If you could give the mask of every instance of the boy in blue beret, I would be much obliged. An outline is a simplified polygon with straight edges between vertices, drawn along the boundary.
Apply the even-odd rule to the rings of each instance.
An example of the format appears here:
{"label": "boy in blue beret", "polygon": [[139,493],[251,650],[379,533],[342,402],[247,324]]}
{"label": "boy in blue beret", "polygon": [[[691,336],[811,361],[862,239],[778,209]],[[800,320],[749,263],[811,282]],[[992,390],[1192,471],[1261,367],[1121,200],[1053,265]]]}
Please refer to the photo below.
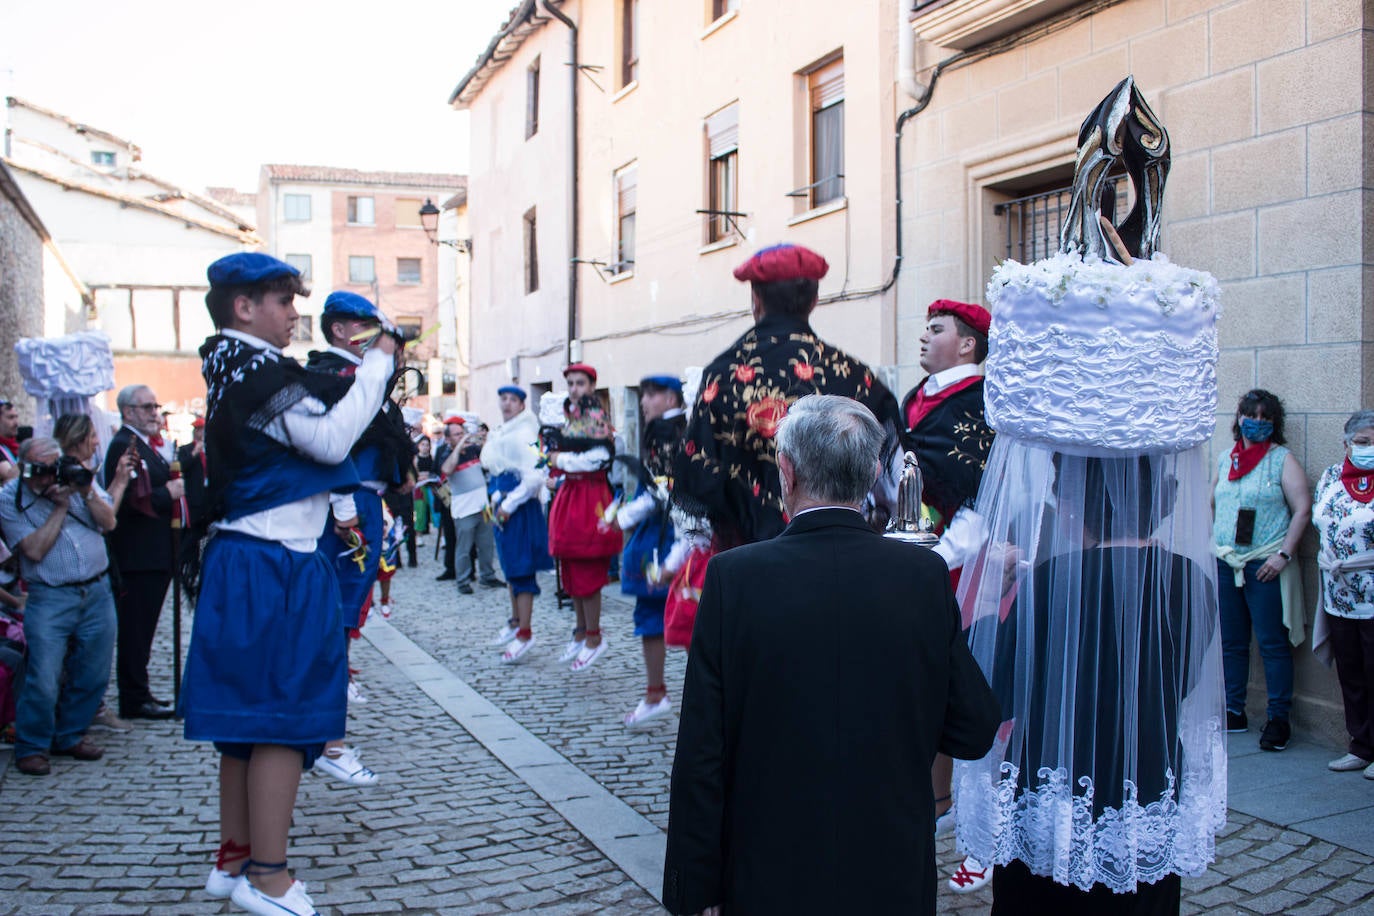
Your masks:
{"label": "boy in blue beret", "polygon": [[348,387],[335,377],[311,373],[283,354],[296,322],[295,295],[309,295],[298,270],[261,253],[240,253],[217,260],[208,270],[207,308],[218,330],[200,349],[207,388],[206,449],[208,476],[207,511],[194,539],[183,576],[197,603],[181,699],[187,739],[212,741],[220,755],[220,849],[205,886],[211,897],[230,897],[242,909],[259,914],[315,914],[314,903],[286,869],[288,835],[299,779],[328,741],[344,735],[347,675],[338,583],[332,568],[314,549],[329,510],[330,492],[354,489],[359,481],[348,452],[379,409],[390,374],[397,342],[384,334],[376,339]]}

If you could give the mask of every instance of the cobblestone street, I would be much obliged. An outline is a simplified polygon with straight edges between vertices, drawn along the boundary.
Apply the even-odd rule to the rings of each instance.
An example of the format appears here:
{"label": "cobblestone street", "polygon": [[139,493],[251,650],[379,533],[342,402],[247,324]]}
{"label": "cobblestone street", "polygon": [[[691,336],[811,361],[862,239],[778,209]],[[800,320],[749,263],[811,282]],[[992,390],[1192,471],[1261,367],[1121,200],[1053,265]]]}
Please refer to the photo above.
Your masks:
{"label": "cobblestone street", "polygon": [[[619,719],[633,707],[644,680],[637,641],[631,635],[630,605],[608,590],[603,625],[611,649],[591,670],[575,675],[556,662],[572,620],[571,608],[556,609],[549,579],[535,612],[536,645],[524,665],[503,667],[489,644],[509,607],[503,590],[458,596],[450,583],[436,583],[431,546],[419,569],[401,571],[394,582],[397,610],[389,624],[374,620],[352,650],[367,700],[350,710],[350,740],[382,778],[377,787],[353,790],[308,773],[302,784],[292,835],[291,863],[324,913],[635,913],[656,911],[675,717],[640,732],[626,732]],[[209,747],[182,741],[178,722],[140,722],[129,732],[92,731],[108,752],[97,764],[55,759],[50,778],[27,778],[10,767],[8,749],[0,750],[0,914],[221,913],[232,907],[206,898],[201,889],[217,843],[214,756]],[[1184,883],[1183,913],[1374,913],[1374,875],[1369,854],[1234,810],[1207,875]],[[954,895],[940,884],[940,912],[986,912],[991,894]],[[170,612],[159,635],[155,689],[170,693]],[[681,689],[684,655],[672,653],[667,678],[672,697]],[[948,838],[938,844],[940,871],[947,875],[959,860]],[[1374,785],[1347,773],[1339,791],[1374,793]],[[1311,772],[1312,793],[1321,792],[1329,773]]]}

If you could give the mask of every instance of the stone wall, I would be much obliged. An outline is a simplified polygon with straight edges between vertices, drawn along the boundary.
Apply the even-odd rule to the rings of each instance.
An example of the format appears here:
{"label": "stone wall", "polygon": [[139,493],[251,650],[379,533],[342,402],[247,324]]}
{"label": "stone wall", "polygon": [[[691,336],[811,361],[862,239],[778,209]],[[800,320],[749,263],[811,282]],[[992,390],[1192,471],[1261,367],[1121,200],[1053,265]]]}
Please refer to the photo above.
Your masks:
{"label": "stone wall", "polygon": [[20,412],[22,423],[31,424],[34,418],[32,400],[24,393],[13,344],[23,337],[41,336],[43,319],[43,240],[12,199],[0,190],[0,395],[15,402]]}

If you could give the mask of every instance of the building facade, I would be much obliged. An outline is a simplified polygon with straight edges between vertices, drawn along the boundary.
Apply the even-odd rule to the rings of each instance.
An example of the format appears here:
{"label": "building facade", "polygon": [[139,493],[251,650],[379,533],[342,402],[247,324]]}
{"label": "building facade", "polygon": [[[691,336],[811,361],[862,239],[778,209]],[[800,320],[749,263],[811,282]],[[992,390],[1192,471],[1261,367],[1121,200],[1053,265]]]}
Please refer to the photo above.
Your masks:
{"label": "building facade", "polygon": [[97,327],[110,336],[114,350],[117,385],[144,383],[153,386],[162,401],[174,408],[203,409],[204,388],[196,349],[213,328],[204,305],[206,265],[225,254],[256,247],[258,239],[251,224],[226,207],[202,195],[181,188],[142,169],[142,150],[133,142],[18,98],[8,98],[4,161],[46,225],[74,273],[93,294]]}
{"label": "building facade", "polygon": [[[440,355],[438,246],[423,230],[419,213],[426,200],[443,202],[467,185],[461,175],[372,171],[269,163],[261,168],[256,203],[265,251],[296,266],[308,279],[313,295],[297,303],[301,316],[292,355],[303,356],[309,349],[324,346],[318,317],[328,293],[337,289],[353,291],[374,301],[398,323],[410,342],[406,353],[412,365],[427,372],[430,359]],[[418,392],[417,406],[427,406],[428,389]]]}
{"label": "building facade", "polygon": [[[1374,402],[1374,245],[1368,66],[1372,7],[1361,0],[883,0],[845,8],[802,0],[711,0],[650,6],[637,0],[525,0],[458,86],[451,101],[471,113],[473,265],[472,396],[480,404],[511,378],[536,387],[562,387],[556,371],[570,358],[593,362],[627,426],[633,423],[633,387],[642,375],[702,364],[748,326],[748,294],[729,271],[758,247],[783,241],[809,245],[832,263],[813,322],[823,336],[877,367],[899,396],[920,380],[919,349],[927,305],[939,297],[985,302],[986,279],[1004,257],[1030,261],[1056,251],[1080,123],[1120,80],[1131,74],[1170,132],[1173,168],[1167,185],[1161,249],[1179,263],[1211,271],[1222,283],[1220,398],[1214,451],[1229,449],[1233,405],[1249,387],[1268,387],[1287,403],[1290,445],[1312,479],[1341,456],[1340,424],[1354,410]],[[1340,705],[1333,674],[1298,648],[1298,726],[1339,736]],[[1302,556],[1309,598],[1316,596],[1315,538],[1309,535]]]}

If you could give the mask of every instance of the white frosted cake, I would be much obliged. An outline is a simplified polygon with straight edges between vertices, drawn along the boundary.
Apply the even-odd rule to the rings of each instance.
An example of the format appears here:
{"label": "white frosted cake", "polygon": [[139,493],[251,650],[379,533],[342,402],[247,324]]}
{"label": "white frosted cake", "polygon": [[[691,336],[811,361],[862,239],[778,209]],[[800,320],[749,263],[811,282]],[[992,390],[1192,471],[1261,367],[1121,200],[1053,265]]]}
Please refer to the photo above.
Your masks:
{"label": "white frosted cake", "polygon": [[985,392],[987,421],[1000,434],[1083,450],[1176,451],[1197,445],[1209,439],[1215,423],[1217,350],[1215,325],[1219,312],[1219,288],[1211,274],[1174,265],[1161,253],[1128,266],[1064,253],[1027,265],[1008,260],[995,269],[986,289],[992,313]]}

